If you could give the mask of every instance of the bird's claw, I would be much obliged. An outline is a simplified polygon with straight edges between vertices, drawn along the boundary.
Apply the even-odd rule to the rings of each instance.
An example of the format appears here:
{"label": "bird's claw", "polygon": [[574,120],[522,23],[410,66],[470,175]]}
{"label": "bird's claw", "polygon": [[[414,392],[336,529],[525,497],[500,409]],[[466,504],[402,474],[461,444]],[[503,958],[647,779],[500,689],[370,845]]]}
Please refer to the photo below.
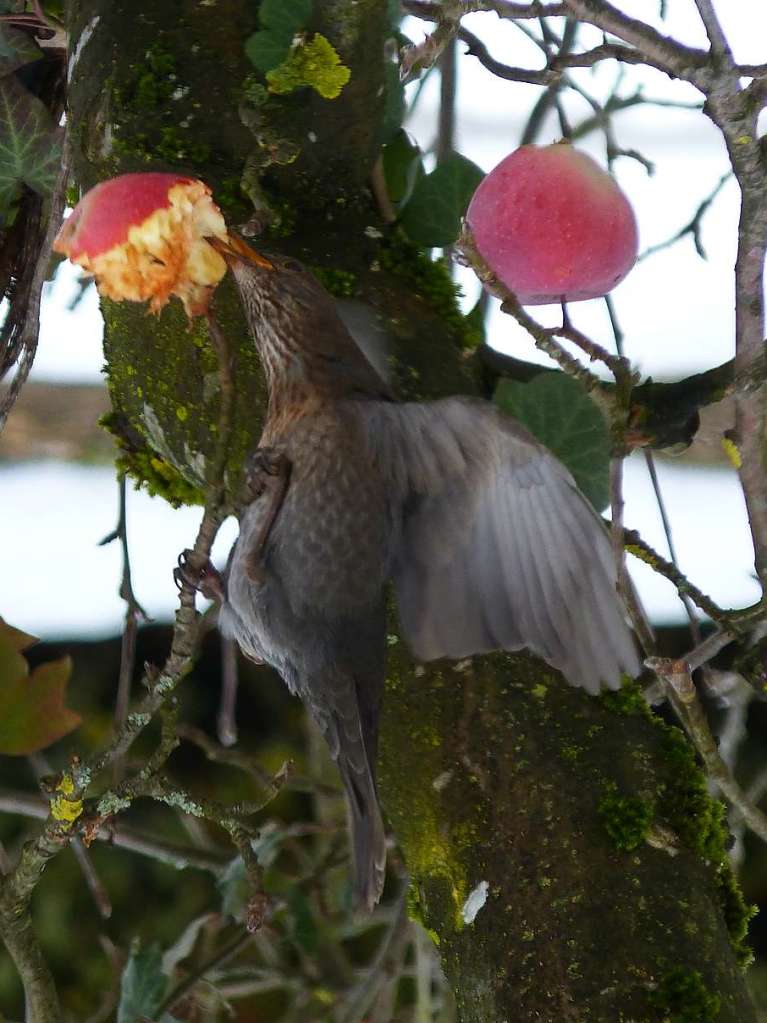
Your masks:
{"label": "bird's claw", "polygon": [[223,603],[225,599],[225,587],[223,577],[213,565],[209,559],[198,569],[194,568],[190,562],[194,552],[188,548],[179,555],[178,564],[173,573],[174,582],[179,590],[185,587],[189,587],[200,592],[204,597],[217,603]]}
{"label": "bird's claw", "polygon": [[274,448],[268,447],[259,447],[248,459],[245,468],[245,482],[247,491],[251,501],[258,499],[267,488],[269,478],[285,479],[290,469],[290,462],[286,455]]}

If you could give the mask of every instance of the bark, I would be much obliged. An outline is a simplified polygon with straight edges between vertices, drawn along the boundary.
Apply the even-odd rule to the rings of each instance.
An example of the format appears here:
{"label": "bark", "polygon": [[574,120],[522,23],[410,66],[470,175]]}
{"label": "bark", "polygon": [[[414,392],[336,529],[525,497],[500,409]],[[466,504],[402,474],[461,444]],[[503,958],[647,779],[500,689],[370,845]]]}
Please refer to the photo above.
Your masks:
{"label": "bark", "polygon": [[[525,655],[477,658],[468,664],[415,671],[395,643],[383,727],[380,772],[383,798],[413,877],[412,910],[435,936],[464,1021],[716,1019],[721,1023],[746,1023],[753,1018],[737,963],[745,914],[726,864],[721,818],[682,739],[642,712],[639,698],[596,700],[570,689],[539,662]],[[351,81],[337,100],[323,100],[305,89],[281,98],[260,95],[242,51],[243,40],[257,28],[257,5],[240,0],[204,4],[70,0],[69,16],[74,66],[69,110],[77,180],[84,188],[107,176],[134,169],[178,169],[211,182],[231,222],[244,223],[255,213],[239,186],[243,179],[260,220],[273,216],[264,246],[284,249],[326,272],[325,280],[365,304],[385,336],[395,384],[402,395],[421,397],[477,390],[448,281],[407,244],[376,235],[384,227],[366,186],[380,140],[385,27],[380,0],[316,3],[315,22],[351,69]],[[218,413],[214,357],[200,325],[189,329],[173,305],[154,321],[138,307],[105,304],[107,374],[115,414],[111,426],[130,451],[131,468],[171,498],[189,498],[188,486],[198,487],[215,441],[210,427]],[[231,289],[223,288],[218,308],[223,327],[235,341],[238,393],[229,482],[234,493],[244,454],[257,442],[263,409],[264,383]],[[464,919],[481,899],[481,881],[488,885],[486,901],[471,924]]]}

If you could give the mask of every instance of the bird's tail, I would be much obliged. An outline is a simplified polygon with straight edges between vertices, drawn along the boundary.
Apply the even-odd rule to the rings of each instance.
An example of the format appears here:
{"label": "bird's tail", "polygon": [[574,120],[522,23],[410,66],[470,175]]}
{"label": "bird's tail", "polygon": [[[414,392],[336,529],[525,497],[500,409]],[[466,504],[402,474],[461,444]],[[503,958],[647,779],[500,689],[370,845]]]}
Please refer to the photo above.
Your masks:
{"label": "bird's tail", "polygon": [[379,900],[384,886],[386,858],[385,831],[380,811],[375,783],[370,769],[366,761],[362,770],[355,769],[355,758],[347,758],[342,748],[337,761],[342,780],[346,791],[355,869],[355,895],[358,902],[371,910]]}

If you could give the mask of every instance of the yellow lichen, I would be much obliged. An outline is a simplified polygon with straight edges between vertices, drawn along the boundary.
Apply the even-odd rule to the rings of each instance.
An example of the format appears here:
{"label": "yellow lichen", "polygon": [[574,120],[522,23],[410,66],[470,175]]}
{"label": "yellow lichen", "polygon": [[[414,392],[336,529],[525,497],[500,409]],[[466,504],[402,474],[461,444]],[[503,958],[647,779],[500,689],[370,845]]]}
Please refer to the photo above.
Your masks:
{"label": "yellow lichen", "polygon": [[74,783],[70,776],[64,775],[56,786],[56,792],[62,793],[51,800],[51,814],[55,820],[67,824],[71,824],[82,814],[83,808],[82,800],[69,798],[75,790]]}
{"label": "yellow lichen", "polygon": [[338,53],[329,41],[322,34],[317,33],[310,40],[299,40],[285,61],[277,67],[267,72],[266,77],[271,93],[284,94],[302,87],[312,87],[321,96],[326,99],[335,99],[349,80],[351,73],[348,67],[342,64]]}

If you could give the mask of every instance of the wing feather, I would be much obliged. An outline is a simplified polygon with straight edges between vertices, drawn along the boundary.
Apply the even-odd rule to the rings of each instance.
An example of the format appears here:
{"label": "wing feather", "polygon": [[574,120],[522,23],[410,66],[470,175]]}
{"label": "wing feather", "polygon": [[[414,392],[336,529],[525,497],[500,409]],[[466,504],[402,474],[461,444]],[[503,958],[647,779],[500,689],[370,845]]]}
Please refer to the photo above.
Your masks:
{"label": "wing feather", "polygon": [[407,404],[366,403],[361,415],[371,454],[393,485],[393,516],[399,519],[392,567],[403,634],[417,657],[426,661],[443,656],[458,658],[495,649],[514,650],[526,646],[561,670],[570,682],[595,693],[601,686],[618,687],[623,672],[634,675],[640,670],[637,652],[616,589],[616,572],[605,526],[579,491],[567,469],[518,423],[487,403],[455,398],[431,403]]}

